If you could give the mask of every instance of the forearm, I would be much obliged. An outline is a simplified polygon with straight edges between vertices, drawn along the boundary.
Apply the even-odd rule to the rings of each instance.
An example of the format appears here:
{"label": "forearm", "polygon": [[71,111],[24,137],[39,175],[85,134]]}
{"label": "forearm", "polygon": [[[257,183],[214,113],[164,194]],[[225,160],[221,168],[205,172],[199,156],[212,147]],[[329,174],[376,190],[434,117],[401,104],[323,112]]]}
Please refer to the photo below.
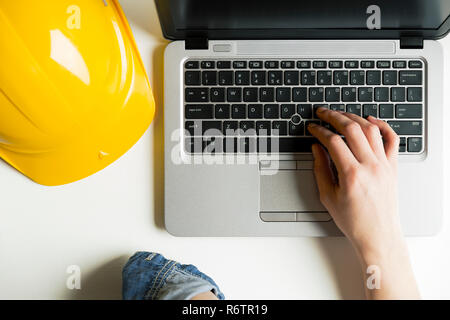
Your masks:
{"label": "forearm", "polygon": [[357,250],[363,270],[365,291],[367,299],[421,299],[412,269],[406,245],[403,239],[399,239],[385,246],[375,246],[372,248],[358,248]]}

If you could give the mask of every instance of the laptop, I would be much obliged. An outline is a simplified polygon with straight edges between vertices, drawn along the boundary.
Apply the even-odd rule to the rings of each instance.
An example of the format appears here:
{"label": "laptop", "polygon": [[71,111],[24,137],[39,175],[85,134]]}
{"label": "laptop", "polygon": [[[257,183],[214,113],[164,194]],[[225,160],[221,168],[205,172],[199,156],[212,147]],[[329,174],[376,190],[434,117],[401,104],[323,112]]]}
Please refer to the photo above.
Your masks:
{"label": "laptop", "polygon": [[436,40],[446,35],[450,28],[450,0],[378,0],[374,6],[372,0],[322,1],[303,0],[254,1],[230,0],[225,1],[155,0],[164,36],[172,41],[165,50],[164,64],[165,170],[165,225],[168,232],[176,236],[337,236],[342,235],[320,201],[312,169],[311,145],[314,141],[305,128],[309,122],[321,123],[315,116],[314,110],[321,106],[365,116],[371,115],[386,121],[400,135],[399,160],[399,206],[402,226],[405,235],[426,236],[435,234],[440,230],[443,207],[443,50]]}

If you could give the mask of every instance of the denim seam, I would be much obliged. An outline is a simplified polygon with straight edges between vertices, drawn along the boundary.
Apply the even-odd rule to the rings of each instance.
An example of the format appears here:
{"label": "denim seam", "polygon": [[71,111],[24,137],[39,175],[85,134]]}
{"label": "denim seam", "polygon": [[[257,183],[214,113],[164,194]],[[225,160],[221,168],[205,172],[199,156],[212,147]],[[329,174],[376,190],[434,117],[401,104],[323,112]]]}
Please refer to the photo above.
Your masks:
{"label": "denim seam", "polygon": [[157,254],[156,253],[152,253],[146,257],[145,260],[147,261],[151,261]]}
{"label": "denim seam", "polygon": [[205,281],[215,289],[217,295],[221,294],[219,288],[208,280],[202,277],[191,272],[186,270],[180,269],[178,265],[174,268],[179,272],[184,274],[188,276],[192,276],[194,277]]}
{"label": "denim seam", "polygon": [[168,260],[161,269],[158,273],[154,279],[152,284],[147,292],[146,297],[152,297],[153,295],[153,291],[157,290],[156,289],[156,282],[158,279],[161,273],[172,261],[173,260]]}
{"label": "denim seam", "polygon": [[163,286],[164,283],[167,278],[166,275],[175,267],[177,263],[176,262],[171,260],[171,262],[173,262],[172,266],[170,266],[170,267],[161,278],[158,285],[156,287],[157,290],[153,293],[152,298],[153,299],[156,297],[159,292],[159,291]]}

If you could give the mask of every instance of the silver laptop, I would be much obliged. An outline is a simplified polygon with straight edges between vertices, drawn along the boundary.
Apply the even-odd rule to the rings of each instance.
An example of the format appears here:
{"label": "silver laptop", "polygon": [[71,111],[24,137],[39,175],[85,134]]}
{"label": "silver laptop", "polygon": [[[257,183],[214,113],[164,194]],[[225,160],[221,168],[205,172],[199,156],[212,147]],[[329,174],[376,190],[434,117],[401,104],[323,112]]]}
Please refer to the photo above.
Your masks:
{"label": "silver laptop", "polygon": [[406,235],[433,235],[440,230],[443,211],[443,51],[437,40],[450,30],[450,0],[378,0],[376,5],[364,0],[330,1],[261,0],[255,1],[229,0],[225,1],[155,0],[165,38],[173,40],[165,50],[164,86],[165,148],[165,223],[167,231],[176,236],[335,236],[342,235],[320,201],[312,170],[311,144],[315,141],[304,128],[310,122],[321,123],[315,116],[315,109],[321,106],[365,116],[371,115],[387,121],[401,138],[399,150],[399,198],[402,227]]}

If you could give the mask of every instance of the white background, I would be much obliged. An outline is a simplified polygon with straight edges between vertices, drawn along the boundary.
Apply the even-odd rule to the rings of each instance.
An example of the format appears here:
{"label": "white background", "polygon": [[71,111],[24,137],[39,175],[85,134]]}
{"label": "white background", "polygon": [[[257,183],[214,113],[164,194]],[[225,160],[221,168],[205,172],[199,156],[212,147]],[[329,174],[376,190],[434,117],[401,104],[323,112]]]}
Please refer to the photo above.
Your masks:
{"label": "white background", "polygon": [[[360,267],[349,242],[343,238],[177,238],[170,235],[162,228],[163,214],[163,111],[162,107],[163,71],[163,50],[167,43],[162,36],[153,0],[122,0],[121,3],[130,23],[145,65],[151,80],[158,107],[156,117],[147,132],[131,150],[106,169],[79,182],[60,187],[44,187],[32,182],[0,160],[0,299],[26,299],[121,298],[121,268],[131,254],[138,250],[155,251],[182,262],[195,264],[203,271],[215,279],[227,297],[231,299],[319,299],[364,298]],[[407,240],[415,272],[424,298],[450,299],[450,278],[447,274],[450,269],[450,231],[448,212],[446,212],[442,231],[438,236],[429,238],[411,238]],[[441,41],[445,49],[445,122],[450,123],[449,112],[450,36]],[[82,271],[82,290],[68,290],[65,285],[67,277],[66,268],[74,264],[80,266]],[[450,180],[447,165],[445,174],[447,187]],[[450,141],[449,132],[446,128],[446,141]],[[450,150],[446,147],[446,159]]]}

